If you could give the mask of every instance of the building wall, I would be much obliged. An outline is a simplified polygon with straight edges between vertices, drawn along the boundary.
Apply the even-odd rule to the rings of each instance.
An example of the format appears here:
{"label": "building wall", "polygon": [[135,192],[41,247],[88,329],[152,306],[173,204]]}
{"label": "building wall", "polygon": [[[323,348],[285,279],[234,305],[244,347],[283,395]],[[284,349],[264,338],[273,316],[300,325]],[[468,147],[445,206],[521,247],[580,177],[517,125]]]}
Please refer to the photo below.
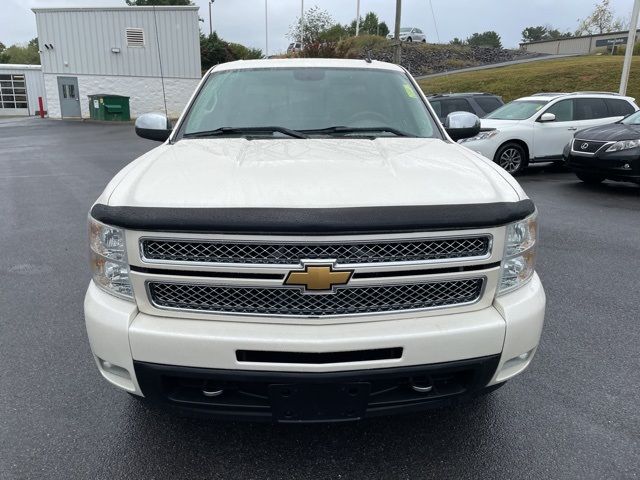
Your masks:
{"label": "building wall", "polygon": [[609,34],[595,35],[562,39],[549,41],[526,43],[521,44],[521,48],[532,53],[555,54],[588,54],[594,52],[596,49],[606,47],[607,40],[620,39],[624,38],[626,44],[626,38],[629,32],[614,32]]}
{"label": "building wall", "polygon": [[[162,80],[158,77],[138,77],[87,75],[70,75],[78,78],[78,91],[80,102],[82,118],[89,118],[89,94],[108,93],[129,96],[130,110],[132,118],[148,112],[164,112],[162,89]],[[199,82],[199,79],[179,78],[164,78],[168,114],[170,118],[177,118],[181,113]],[[49,118],[61,118],[61,114],[57,79],[58,75],[52,74],[44,74],[44,81],[46,93],[48,98]]]}
{"label": "building wall", "polygon": [[[45,112],[47,107],[42,71],[40,66],[32,65],[22,65],[0,64],[0,74],[5,75],[25,75],[26,90],[28,107],[28,115],[36,115],[39,109],[38,97],[43,97],[43,101]],[[8,115],[12,113],[0,107],[0,115]]]}
{"label": "building wall", "polygon": [[[112,8],[35,8],[36,20],[43,73],[53,73],[63,75],[83,74],[135,76],[160,76],[160,58],[163,72],[166,77],[185,78],[199,78],[201,74],[198,7],[116,7]],[[144,33],[144,47],[127,46],[126,28],[142,28]],[[111,49],[119,49],[119,53],[114,53]]]}

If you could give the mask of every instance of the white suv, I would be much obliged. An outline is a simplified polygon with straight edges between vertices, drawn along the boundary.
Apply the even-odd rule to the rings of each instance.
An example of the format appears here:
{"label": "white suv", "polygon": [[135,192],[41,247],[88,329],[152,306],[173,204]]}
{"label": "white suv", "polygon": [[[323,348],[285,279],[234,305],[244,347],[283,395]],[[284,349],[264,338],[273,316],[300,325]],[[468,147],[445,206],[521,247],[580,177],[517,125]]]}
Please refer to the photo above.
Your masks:
{"label": "white suv", "polygon": [[146,114],[135,121],[138,135],[165,142],[128,165],[110,182],[89,213],[92,278],[85,299],[86,327],[97,367],[107,381],[132,394],[184,411],[223,417],[296,422],[339,421],[424,408],[494,389],[526,369],[535,354],[544,320],[545,294],[533,267],[537,245],[535,206],[511,176],[489,160],[452,141],[480,131],[479,118],[467,112],[449,114],[446,132],[413,78],[398,65],[360,60],[314,59],[276,59],[235,62],[216,66],[206,74],[174,130],[168,129],[166,116]]}
{"label": "white suv", "polygon": [[483,131],[473,138],[459,140],[467,147],[496,162],[511,174],[520,172],[531,162],[548,162],[561,161],[563,149],[570,141],[577,130],[615,122],[639,109],[633,98],[621,96],[613,93],[577,92],[573,93],[552,93],[538,94],[513,101],[494,111],[482,119]]}

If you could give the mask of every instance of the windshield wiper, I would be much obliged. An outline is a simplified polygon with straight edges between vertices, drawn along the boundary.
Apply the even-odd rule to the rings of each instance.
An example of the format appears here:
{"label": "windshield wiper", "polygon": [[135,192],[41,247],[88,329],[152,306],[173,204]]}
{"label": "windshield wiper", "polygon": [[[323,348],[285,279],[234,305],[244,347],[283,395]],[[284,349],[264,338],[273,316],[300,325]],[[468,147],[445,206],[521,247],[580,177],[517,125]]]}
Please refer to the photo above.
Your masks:
{"label": "windshield wiper", "polygon": [[221,127],[216,129],[204,131],[186,133],[181,136],[184,138],[200,138],[217,136],[231,134],[267,133],[278,132],[295,138],[304,139],[309,137],[303,133],[285,127],[275,126],[266,126],[262,127]]}
{"label": "windshield wiper", "polygon": [[300,131],[307,134],[321,134],[325,133],[328,134],[336,133],[340,134],[359,133],[367,133],[384,132],[391,133],[397,136],[404,137],[416,137],[416,136],[392,127],[380,126],[382,127],[358,127],[338,126],[334,126],[321,129],[307,130]]}

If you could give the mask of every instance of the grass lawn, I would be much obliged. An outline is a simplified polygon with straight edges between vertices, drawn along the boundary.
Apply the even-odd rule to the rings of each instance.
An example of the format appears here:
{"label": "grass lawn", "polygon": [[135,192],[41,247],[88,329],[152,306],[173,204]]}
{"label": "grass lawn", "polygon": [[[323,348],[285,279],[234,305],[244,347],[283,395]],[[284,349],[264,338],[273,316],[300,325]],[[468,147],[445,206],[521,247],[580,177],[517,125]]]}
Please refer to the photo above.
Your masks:
{"label": "grass lawn", "polygon": [[[419,81],[421,88],[427,93],[472,92],[476,91],[493,93],[502,96],[505,102],[538,92],[566,92],[591,90],[618,92],[623,62],[623,56],[602,56],[572,57],[554,60],[548,60],[472,72],[453,74]],[[627,94],[640,100],[640,56],[634,56],[632,64]]]}

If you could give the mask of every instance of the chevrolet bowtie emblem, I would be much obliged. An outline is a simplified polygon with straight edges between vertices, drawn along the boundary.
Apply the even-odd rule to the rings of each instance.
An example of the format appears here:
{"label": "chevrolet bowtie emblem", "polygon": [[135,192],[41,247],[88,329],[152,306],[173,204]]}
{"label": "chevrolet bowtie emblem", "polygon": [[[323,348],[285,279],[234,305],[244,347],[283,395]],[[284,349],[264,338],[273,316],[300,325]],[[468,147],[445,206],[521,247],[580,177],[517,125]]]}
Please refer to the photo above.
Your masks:
{"label": "chevrolet bowtie emblem", "polygon": [[331,293],[334,287],[347,284],[353,274],[353,270],[333,270],[333,265],[305,265],[304,271],[290,271],[283,284],[290,286],[299,286],[303,287],[305,292],[316,293]]}

